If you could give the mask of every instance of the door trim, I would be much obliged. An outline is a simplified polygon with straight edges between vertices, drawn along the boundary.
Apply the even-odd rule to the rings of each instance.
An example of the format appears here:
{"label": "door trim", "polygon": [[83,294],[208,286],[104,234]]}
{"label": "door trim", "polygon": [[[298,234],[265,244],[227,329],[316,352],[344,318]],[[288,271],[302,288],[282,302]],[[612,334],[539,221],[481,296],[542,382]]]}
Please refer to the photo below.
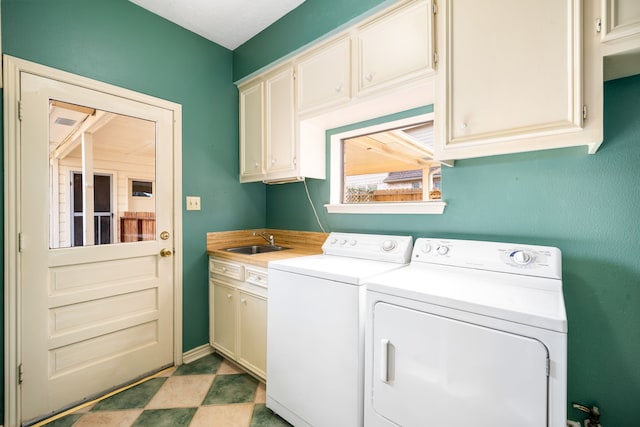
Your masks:
{"label": "door trim", "polygon": [[4,195],[4,279],[5,289],[4,293],[5,361],[5,387],[4,391],[5,407],[4,421],[6,427],[19,427],[21,416],[21,404],[18,372],[22,357],[21,350],[22,340],[20,323],[21,309],[21,289],[19,241],[18,231],[21,230],[19,197],[20,179],[19,161],[20,133],[19,107],[20,93],[20,72],[26,72],[51,79],[143,103],[173,112],[173,164],[174,182],[173,186],[174,252],[181,255],[172,257],[174,264],[174,290],[173,325],[174,337],[173,359],[176,366],[183,362],[182,343],[182,205],[182,116],[181,105],[98,81],[6,55],[3,57],[4,107],[4,162],[5,172]]}

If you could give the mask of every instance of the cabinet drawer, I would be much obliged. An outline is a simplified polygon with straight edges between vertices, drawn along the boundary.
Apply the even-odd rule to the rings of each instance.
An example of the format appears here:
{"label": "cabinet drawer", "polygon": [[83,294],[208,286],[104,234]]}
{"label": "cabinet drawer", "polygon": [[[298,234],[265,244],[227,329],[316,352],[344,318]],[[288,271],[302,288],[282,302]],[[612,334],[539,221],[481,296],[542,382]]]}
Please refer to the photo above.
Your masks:
{"label": "cabinet drawer", "polygon": [[253,284],[258,286],[267,287],[267,271],[263,269],[256,268],[252,268],[246,267],[246,282]]}
{"label": "cabinet drawer", "polygon": [[210,259],[210,265],[209,270],[211,274],[223,276],[239,280],[244,280],[244,267],[240,265],[215,259]]}

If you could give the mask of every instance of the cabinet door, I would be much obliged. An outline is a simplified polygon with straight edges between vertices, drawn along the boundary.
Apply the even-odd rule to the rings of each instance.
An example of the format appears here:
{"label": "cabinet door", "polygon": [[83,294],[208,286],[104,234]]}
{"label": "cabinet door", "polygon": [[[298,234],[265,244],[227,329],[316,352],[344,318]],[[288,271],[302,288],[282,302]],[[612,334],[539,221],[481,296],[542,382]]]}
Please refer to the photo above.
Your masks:
{"label": "cabinet door", "polygon": [[210,329],[212,345],[225,354],[232,358],[236,357],[236,290],[232,287],[217,281],[210,281],[210,294],[212,298],[211,328]]}
{"label": "cabinet door", "polygon": [[267,299],[238,289],[239,298],[238,329],[238,361],[242,364],[249,367],[257,374],[266,379],[266,345],[267,323]]}
{"label": "cabinet door", "polygon": [[348,101],[350,97],[351,76],[351,39],[343,38],[326,46],[304,58],[297,66],[297,102],[299,113]]}
{"label": "cabinet door", "polygon": [[266,163],[267,179],[273,179],[288,178],[296,175],[296,148],[294,134],[295,120],[294,101],[294,83],[292,67],[288,66],[275,72],[267,77],[265,84],[266,92],[266,138],[267,150]]}
{"label": "cabinet door", "polygon": [[423,75],[433,70],[433,18],[431,1],[423,1],[410,2],[410,3],[391,12],[359,28],[357,32],[358,66],[358,92],[392,84],[419,75]]}
{"label": "cabinet door", "polygon": [[604,10],[604,16],[602,21],[603,27],[602,31],[603,41],[607,41],[623,37],[640,34],[640,1],[636,0],[603,0],[605,5]]}
{"label": "cabinet door", "polygon": [[263,179],[265,174],[263,157],[264,155],[264,128],[263,103],[264,99],[262,82],[257,82],[240,88],[240,182],[247,182],[259,181]]}
{"label": "cabinet door", "polygon": [[[580,0],[494,0],[490,2],[479,2],[475,0],[447,0],[439,3],[439,41],[440,69],[437,77],[436,122],[436,155],[441,159],[451,159],[525,151],[589,143],[590,135],[580,133],[583,125],[581,14]],[[601,82],[586,82],[584,86],[601,85]]]}

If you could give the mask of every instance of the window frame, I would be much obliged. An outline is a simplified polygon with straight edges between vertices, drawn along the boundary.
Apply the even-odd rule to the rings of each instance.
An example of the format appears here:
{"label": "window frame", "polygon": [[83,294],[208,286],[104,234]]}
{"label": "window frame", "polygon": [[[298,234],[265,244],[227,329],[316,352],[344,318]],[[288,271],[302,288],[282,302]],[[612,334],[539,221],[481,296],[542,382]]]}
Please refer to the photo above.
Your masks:
{"label": "window frame", "polygon": [[446,205],[446,201],[393,202],[358,204],[348,204],[342,203],[343,172],[343,159],[342,140],[365,134],[381,132],[389,129],[409,126],[416,123],[434,120],[434,112],[423,114],[377,124],[347,131],[334,134],[330,136],[329,152],[330,170],[329,182],[330,188],[330,202],[324,205],[328,213],[357,214],[442,214]]}

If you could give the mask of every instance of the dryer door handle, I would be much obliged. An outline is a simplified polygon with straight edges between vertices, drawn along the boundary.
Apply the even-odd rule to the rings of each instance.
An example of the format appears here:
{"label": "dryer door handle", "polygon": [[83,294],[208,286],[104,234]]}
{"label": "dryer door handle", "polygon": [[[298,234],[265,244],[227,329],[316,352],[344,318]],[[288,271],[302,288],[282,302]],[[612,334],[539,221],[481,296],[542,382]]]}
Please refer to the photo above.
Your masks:
{"label": "dryer door handle", "polygon": [[389,383],[389,351],[390,343],[388,339],[380,339],[380,380],[385,383]]}

